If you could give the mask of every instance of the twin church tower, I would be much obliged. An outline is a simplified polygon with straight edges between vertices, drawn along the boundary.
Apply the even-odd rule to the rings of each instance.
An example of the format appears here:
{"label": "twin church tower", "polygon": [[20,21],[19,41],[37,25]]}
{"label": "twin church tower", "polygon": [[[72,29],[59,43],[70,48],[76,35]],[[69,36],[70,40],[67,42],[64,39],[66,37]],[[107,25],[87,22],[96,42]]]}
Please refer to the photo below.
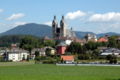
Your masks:
{"label": "twin church tower", "polygon": [[55,15],[52,23],[52,28],[53,38],[67,37],[67,31],[66,26],[67,28],[64,18],[64,16],[62,16],[62,18],[60,22],[60,26],[59,28],[58,23],[56,19],[56,17]]}

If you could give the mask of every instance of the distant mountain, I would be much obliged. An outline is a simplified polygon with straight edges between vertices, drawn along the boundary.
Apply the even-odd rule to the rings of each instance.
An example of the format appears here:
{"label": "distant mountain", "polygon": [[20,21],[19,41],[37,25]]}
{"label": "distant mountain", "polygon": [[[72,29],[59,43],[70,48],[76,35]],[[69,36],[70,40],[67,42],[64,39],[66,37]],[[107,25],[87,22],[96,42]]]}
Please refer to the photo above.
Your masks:
{"label": "distant mountain", "polygon": [[[14,28],[5,32],[0,34],[0,36],[7,35],[31,35],[39,37],[44,37],[45,36],[52,37],[52,28],[50,26],[42,24],[30,23],[29,24],[21,25]],[[85,32],[79,31],[75,31],[76,36],[79,38],[84,38],[85,35],[89,33],[91,34],[95,34],[95,33],[91,32]],[[105,36],[106,35],[110,36],[115,35],[120,35],[120,34],[112,32],[107,33],[96,34],[97,35],[97,37]]]}
{"label": "distant mountain", "polygon": [[111,32],[107,32],[109,33],[103,33],[97,34],[97,37],[105,36],[106,35],[111,36],[116,35],[120,35],[119,33]]}
{"label": "distant mountain", "polygon": [[96,33],[90,32],[85,32],[79,31],[75,31],[76,36],[80,38],[84,38],[86,34],[94,34]]}
{"label": "distant mountain", "polygon": [[51,27],[50,26],[41,24],[29,23],[30,24],[21,25],[14,28],[5,32],[0,34],[1,35],[31,35],[39,37],[49,36],[50,38],[52,36]]}

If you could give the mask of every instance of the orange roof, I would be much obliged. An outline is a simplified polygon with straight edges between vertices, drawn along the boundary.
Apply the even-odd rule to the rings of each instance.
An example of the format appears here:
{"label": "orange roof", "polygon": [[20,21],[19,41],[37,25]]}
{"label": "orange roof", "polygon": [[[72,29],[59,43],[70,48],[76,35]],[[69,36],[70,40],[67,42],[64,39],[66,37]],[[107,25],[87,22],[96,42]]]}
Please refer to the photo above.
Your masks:
{"label": "orange roof", "polygon": [[99,37],[98,42],[108,42],[108,39],[104,37],[100,38]]}
{"label": "orange roof", "polygon": [[68,56],[70,55],[66,56],[62,55],[64,56],[61,56],[61,60],[62,59],[65,61],[74,60],[74,56]]}

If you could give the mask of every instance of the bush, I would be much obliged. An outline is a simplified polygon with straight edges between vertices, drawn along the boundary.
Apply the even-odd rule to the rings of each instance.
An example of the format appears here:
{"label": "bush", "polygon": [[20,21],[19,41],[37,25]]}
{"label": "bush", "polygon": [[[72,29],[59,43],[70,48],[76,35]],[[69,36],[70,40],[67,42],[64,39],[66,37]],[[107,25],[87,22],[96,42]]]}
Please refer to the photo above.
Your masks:
{"label": "bush", "polygon": [[45,64],[53,64],[57,63],[57,60],[56,59],[48,58],[47,60],[43,60],[42,63]]}
{"label": "bush", "polygon": [[117,63],[117,59],[110,59],[109,62],[111,64],[116,64]]}
{"label": "bush", "polygon": [[78,59],[83,60],[87,60],[91,58],[92,57],[88,54],[80,54],[79,56],[78,54]]}
{"label": "bush", "polygon": [[41,62],[44,64],[55,64],[56,62],[56,60],[45,60]]}
{"label": "bush", "polygon": [[3,62],[4,61],[3,56],[0,56],[0,62]]}
{"label": "bush", "polygon": [[111,64],[116,64],[117,62],[117,57],[114,55],[110,55],[106,56],[106,59],[110,61],[108,62]]}
{"label": "bush", "polygon": [[35,61],[36,60],[35,62],[40,62],[44,64],[53,64],[57,63],[57,59],[55,59],[52,57],[41,56],[37,56],[39,57],[36,57]]}

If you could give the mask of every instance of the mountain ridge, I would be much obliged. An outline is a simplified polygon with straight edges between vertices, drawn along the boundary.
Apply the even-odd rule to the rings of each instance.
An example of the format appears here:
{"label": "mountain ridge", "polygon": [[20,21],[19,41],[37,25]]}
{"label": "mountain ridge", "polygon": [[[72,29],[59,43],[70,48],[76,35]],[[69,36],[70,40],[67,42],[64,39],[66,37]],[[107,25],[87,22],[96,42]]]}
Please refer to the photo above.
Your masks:
{"label": "mountain ridge", "polygon": [[[0,34],[0,36],[7,35],[31,35],[39,37],[46,37],[44,36],[52,37],[52,27],[47,25],[42,24],[30,23],[29,24],[21,25],[18,26],[14,28]],[[77,37],[80,38],[84,38],[85,35],[89,33],[91,34],[95,34],[96,33],[90,32],[76,31],[74,31]],[[106,33],[104,33],[96,34],[96,35],[97,37],[101,37],[106,35],[110,36],[115,35],[120,35],[120,33],[110,32]]]}

